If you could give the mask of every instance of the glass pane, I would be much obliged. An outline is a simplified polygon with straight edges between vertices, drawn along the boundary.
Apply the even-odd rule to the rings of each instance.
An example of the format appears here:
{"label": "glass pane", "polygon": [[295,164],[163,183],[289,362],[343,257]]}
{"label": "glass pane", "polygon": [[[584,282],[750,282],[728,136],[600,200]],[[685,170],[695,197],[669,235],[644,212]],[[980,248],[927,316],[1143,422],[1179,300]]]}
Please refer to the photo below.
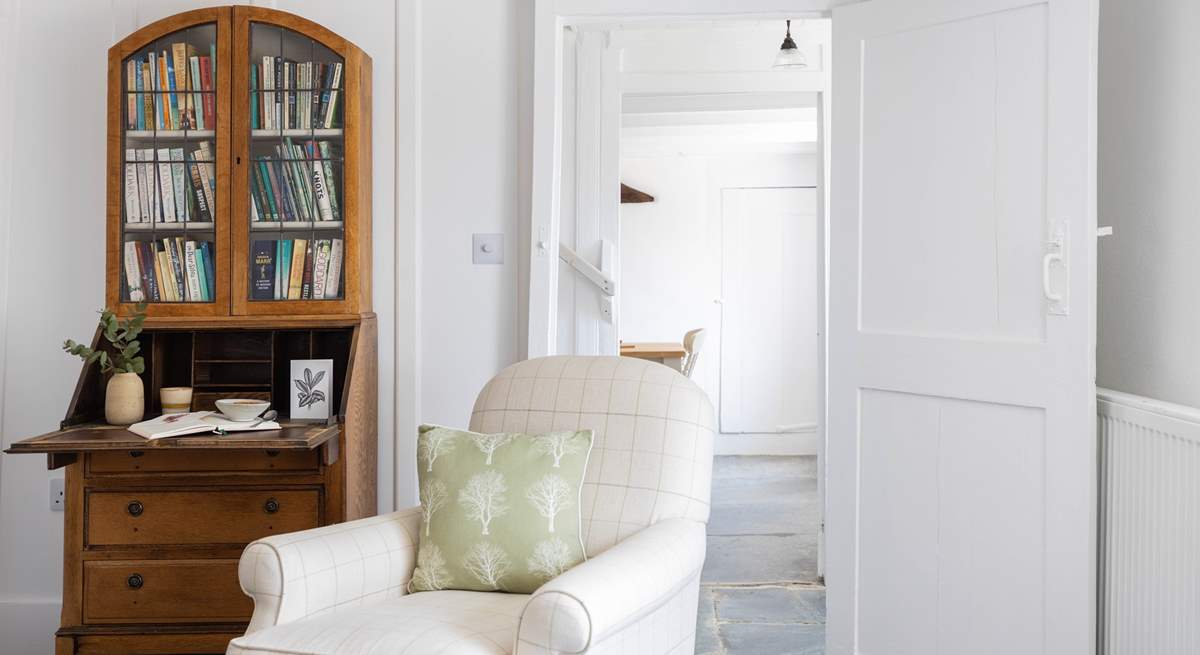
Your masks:
{"label": "glass pane", "polygon": [[343,58],[304,35],[271,25],[251,23],[250,115],[250,170],[248,209],[251,231],[248,297],[252,300],[333,300],[343,298],[344,223],[342,213],[343,138],[340,105]]}
{"label": "glass pane", "polygon": [[215,126],[216,122],[215,62],[216,24],[204,24],[172,33],[126,59],[124,73],[125,111],[122,297],[124,302],[211,302],[215,300],[215,236],[216,168]]}

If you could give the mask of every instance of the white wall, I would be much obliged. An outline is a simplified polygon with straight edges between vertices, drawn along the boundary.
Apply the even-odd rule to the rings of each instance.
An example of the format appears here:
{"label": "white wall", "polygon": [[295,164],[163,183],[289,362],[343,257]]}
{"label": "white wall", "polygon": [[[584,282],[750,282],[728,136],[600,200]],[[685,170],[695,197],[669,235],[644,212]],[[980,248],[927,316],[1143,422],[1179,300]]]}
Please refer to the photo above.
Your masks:
{"label": "white wall", "polygon": [[1200,78],[1194,72],[1200,57],[1200,5],[1192,0],[1100,0],[1100,29],[1098,207],[1100,225],[1114,225],[1115,235],[1099,240],[1098,383],[1102,386],[1200,408],[1200,194],[1200,125],[1196,110],[1200,105]]}
{"label": "white wall", "polygon": [[[31,0],[0,0],[0,80],[8,90],[0,104],[0,276],[0,442],[6,447],[15,440],[54,429],[64,414],[80,365],[58,350],[63,338],[89,339],[104,296],[105,110],[107,47],[141,26],[167,15],[212,3],[198,0],[39,2]],[[394,337],[394,220],[395,104],[394,1],[335,3],[316,0],[282,0],[269,5],[320,22],[362,47],[374,60],[373,182],[374,306],[379,318],[380,510],[393,507],[392,432]],[[46,652],[57,623],[61,589],[62,515],[48,510],[48,478],[62,475],[61,471],[47,472],[42,456],[0,456],[0,650],[6,653]]]}

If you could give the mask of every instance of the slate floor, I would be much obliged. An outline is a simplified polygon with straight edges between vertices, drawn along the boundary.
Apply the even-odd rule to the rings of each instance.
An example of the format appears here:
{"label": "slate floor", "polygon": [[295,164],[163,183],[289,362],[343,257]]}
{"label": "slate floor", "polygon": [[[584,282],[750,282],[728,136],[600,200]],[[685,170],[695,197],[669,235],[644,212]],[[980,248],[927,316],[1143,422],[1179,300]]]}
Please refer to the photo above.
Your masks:
{"label": "slate floor", "polygon": [[742,457],[722,456],[714,461],[711,517],[708,526],[708,551],[702,581],[696,649],[697,655],[819,655],[823,653],[825,610],[824,587],[817,581],[817,526],[819,519],[815,457]]}

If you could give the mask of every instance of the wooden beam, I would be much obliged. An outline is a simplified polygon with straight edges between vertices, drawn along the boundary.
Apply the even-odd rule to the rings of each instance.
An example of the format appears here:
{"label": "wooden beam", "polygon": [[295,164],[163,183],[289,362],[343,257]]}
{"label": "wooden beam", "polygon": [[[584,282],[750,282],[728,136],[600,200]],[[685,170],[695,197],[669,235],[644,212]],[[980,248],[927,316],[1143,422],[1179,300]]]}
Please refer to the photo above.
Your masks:
{"label": "wooden beam", "polygon": [[621,196],[620,201],[622,204],[633,203],[646,203],[654,201],[654,197],[651,195],[622,183],[620,187]]}

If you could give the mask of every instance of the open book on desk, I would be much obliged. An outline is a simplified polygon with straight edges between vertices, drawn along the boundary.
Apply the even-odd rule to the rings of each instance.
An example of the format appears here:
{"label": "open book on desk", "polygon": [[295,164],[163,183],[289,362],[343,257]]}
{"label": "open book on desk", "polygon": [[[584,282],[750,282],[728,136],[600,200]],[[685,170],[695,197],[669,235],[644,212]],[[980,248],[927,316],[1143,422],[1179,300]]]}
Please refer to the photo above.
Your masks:
{"label": "open book on desk", "polygon": [[239,431],[279,430],[281,426],[277,421],[261,421],[257,419],[246,421],[233,421],[214,411],[201,411],[188,413],[168,414],[129,426],[129,431],[150,440],[196,434],[213,433],[220,434]]}

